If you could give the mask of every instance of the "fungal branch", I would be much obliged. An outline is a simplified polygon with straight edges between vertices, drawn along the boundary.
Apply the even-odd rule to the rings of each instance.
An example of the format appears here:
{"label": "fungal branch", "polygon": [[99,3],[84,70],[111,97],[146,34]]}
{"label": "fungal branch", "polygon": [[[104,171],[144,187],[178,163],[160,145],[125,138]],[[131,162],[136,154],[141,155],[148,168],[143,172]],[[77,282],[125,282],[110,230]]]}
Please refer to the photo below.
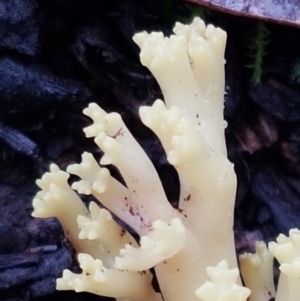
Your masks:
{"label": "fungal branch", "polygon": [[[224,100],[224,54],[226,39],[225,32],[196,18],[191,25],[176,24],[173,35],[165,38],[162,33],[139,33],[133,39],[141,47],[141,61],[155,76],[164,94],[164,102],[158,99],[150,107],[141,107],[139,112],[142,122],[156,134],[165,149],[169,163],[175,167],[179,176],[181,193],[178,211],[171,206],[166,196],[160,179],[152,163],[126,126],[119,114],[106,112],[94,102],[83,111],[93,122],[84,131],[87,137],[92,137],[104,154],[98,164],[91,153],[83,153],[81,163],[70,165],[65,173],[53,164],[50,169],[37,183],[41,190],[33,200],[33,216],[43,218],[54,216],[58,218],[68,238],[76,250],[82,272],[77,274],[65,269],[61,278],[57,279],[57,289],[83,291],[128,301],[180,301],[184,300],[223,301],[246,301],[251,291],[240,285],[233,236],[233,215],[236,186],[236,175],[226,155],[223,114]],[[107,164],[113,164],[121,173],[126,185],[113,178],[107,168]],[[93,202],[86,209],[76,191],[80,194],[93,195],[99,204]],[[139,235],[139,244],[112,216],[116,216]],[[150,268],[154,268],[160,288],[160,293],[153,289]],[[69,173],[77,176],[81,179],[69,186],[68,181]],[[294,270],[286,265],[282,270],[292,275]],[[297,281],[290,276],[289,281]]]}

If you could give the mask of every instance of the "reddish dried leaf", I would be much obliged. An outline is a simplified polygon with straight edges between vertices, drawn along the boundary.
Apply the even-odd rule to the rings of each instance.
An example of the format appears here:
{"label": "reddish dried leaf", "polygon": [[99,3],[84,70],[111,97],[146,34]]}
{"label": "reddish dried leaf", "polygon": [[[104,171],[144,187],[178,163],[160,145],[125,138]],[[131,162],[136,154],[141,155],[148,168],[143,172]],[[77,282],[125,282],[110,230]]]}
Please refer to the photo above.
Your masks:
{"label": "reddish dried leaf", "polygon": [[211,8],[237,15],[261,19],[290,25],[300,27],[300,0],[186,0],[191,2]]}

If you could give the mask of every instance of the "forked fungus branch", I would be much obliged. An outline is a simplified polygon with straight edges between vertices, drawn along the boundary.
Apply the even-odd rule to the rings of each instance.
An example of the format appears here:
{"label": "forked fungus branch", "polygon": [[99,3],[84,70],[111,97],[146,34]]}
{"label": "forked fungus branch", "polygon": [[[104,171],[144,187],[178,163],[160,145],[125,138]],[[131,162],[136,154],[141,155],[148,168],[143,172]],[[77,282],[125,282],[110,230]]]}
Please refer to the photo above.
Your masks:
{"label": "forked fungus branch", "polygon": [[[180,181],[180,196],[179,209],[174,209],[169,203],[158,175],[152,163],[130,132],[119,114],[106,112],[93,102],[83,113],[92,119],[93,124],[84,130],[87,137],[93,137],[96,144],[105,152],[99,164],[90,153],[83,153],[81,163],[69,166],[66,173],[53,164],[48,172],[37,183],[41,190],[33,200],[34,209],[33,216],[43,218],[56,216],[62,225],[66,236],[75,247],[82,272],[78,275],[66,269],[61,278],[57,279],[57,290],[67,290],[84,291],[128,301],[158,301],[162,300],[169,301],[230,301],[242,301],[248,298],[250,290],[240,285],[233,235],[233,215],[236,186],[236,177],[232,164],[227,160],[224,132],[227,123],[223,120],[224,97],[224,57],[226,32],[211,25],[207,26],[197,17],[190,25],[176,24],[173,35],[165,38],[162,33],[139,33],[134,36],[134,40],[141,48],[141,62],[153,73],[163,91],[164,101],[157,99],[152,106],[139,108],[142,122],[154,132],[160,140],[166,152],[168,161],[176,168]],[[263,277],[267,274],[272,280],[272,256],[263,255],[262,247],[258,246],[258,257],[245,256],[242,261],[242,273],[250,269]],[[293,262],[300,259],[296,253],[290,249],[289,262],[282,265],[283,272],[288,275],[283,286],[299,281]],[[270,279],[268,296],[264,285],[255,294],[256,301],[268,301],[267,297],[274,295],[274,285]],[[289,244],[289,238],[284,237],[269,247],[282,263],[284,257],[279,249],[285,244]],[[140,237],[139,243],[113,219],[110,211],[135,231]],[[115,165],[125,180],[126,186],[114,179],[106,167],[109,163]],[[99,201],[100,206],[92,201],[87,209],[75,191],[81,194],[92,195]],[[151,283],[153,274],[148,270],[154,267],[161,291],[155,293]],[[243,262],[249,265],[268,261],[267,268],[245,268]],[[79,176],[81,180],[69,186],[68,181],[69,173]],[[248,282],[251,289],[254,282],[252,273]],[[290,239],[294,241],[299,233],[294,231]],[[292,289],[291,295],[297,296]]]}

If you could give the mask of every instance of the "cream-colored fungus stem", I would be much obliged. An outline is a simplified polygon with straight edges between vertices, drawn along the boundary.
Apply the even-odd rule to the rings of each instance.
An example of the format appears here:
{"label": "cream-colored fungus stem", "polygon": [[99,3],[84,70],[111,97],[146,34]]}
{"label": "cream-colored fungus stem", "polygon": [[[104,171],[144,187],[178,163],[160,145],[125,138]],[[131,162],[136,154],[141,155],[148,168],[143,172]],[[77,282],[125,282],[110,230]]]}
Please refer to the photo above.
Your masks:
{"label": "cream-colored fungus stem", "polygon": [[102,261],[98,259],[95,259],[91,256],[87,254],[79,254],[78,258],[82,272],[81,274],[76,274],[68,270],[65,270],[62,278],[57,279],[57,288],[60,290],[68,290],[72,289],[78,292],[89,292],[98,295],[117,298],[121,300],[126,299],[133,301],[162,301],[160,294],[155,292],[151,285],[151,278],[150,274],[142,272],[136,272],[120,271],[113,269],[108,269],[104,267]]}
{"label": "cream-colored fungus stem", "polygon": [[92,154],[86,152],[82,154],[82,162],[79,164],[73,164],[68,167],[67,171],[81,178],[82,179],[72,184],[72,188],[80,193],[88,195],[92,194],[100,203],[121,219],[129,226],[134,229],[139,228],[141,223],[140,216],[132,214],[132,209],[134,205],[131,200],[131,192],[126,187],[111,176],[109,170],[100,166],[95,159]]}
{"label": "cream-colored fungus stem", "polygon": [[[235,254],[234,239],[232,230],[233,226],[233,216],[234,202],[236,187],[236,176],[234,172],[233,167],[226,157],[219,152],[212,149],[206,142],[204,138],[181,113],[173,107],[169,111],[161,101],[157,100],[152,107],[141,107],[140,112],[141,118],[144,123],[156,133],[165,148],[169,162],[174,165],[179,175],[181,188],[183,187],[182,195],[179,206],[187,220],[190,228],[207,251],[206,259],[209,265],[213,265],[225,258],[228,260],[230,267],[237,267]],[[211,235],[217,239],[211,241]],[[217,226],[221,223],[222,227]]]}
{"label": "cream-colored fungus stem", "polygon": [[[116,298],[120,301],[161,301],[162,297],[152,288],[150,268],[154,268],[164,301],[197,301],[201,298],[206,301],[229,300],[245,301],[249,290],[242,290],[235,282],[238,278],[233,237],[233,214],[236,179],[232,165],[226,157],[223,114],[224,98],[224,54],[226,33],[212,26],[207,26],[197,17],[191,25],[176,24],[174,34],[167,38],[161,33],[138,33],[134,39],[141,48],[141,62],[149,68],[162,88],[165,104],[158,100],[150,107],[140,109],[141,120],[153,130],[161,141],[169,161],[177,169],[181,188],[179,210],[173,208],[168,201],[159,177],[151,161],[132,135],[119,114],[106,112],[93,102],[83,113],[93,120],[93,124],[84,130],[87,137],[93,137],[104,154],[99,164],[90,153],[83,153],[81,163],[69,166],[67,170],[81,179],[72,184],[72,188],[83,194],[93,195],[105,209],[100,209],[92,202],[88,211],[67,182],[68,174],[51,167],[51,173],[38,182],[41,189],[34,201],[34,215],[40,217],[57,216],[70,240],[79,254],[78,259],[82,270],[82,274],[75,274],[67,270],[57,282],[58,289],[65,290],[85,291]],[[130,234],[113,220],[114,215],[139,235],[139,243],[134,242]],[[102,166],[112,164],[116,167],[124,180],[124,185],[110,175],[109,170]],[[206,271],[206,266],[215,266],[223,259],[227,261],[218,265],[218,269]],[[208,282],[203,290],[198,287],[210,279],[212,283]],[[57,198],[62,202],[58,207],[55,202]],[[228,265],[232,270],[227,273]],[[225,277],[218,278],[218,273]],[[231,282],[226,281],[227,275]]]}
{"label": "cream-colored fungus stem", "polygon": [[257,242],[255,247],[256,251],[254,254],[249,253],[245,253],[239,256],[240,268],[243,280],[246,286],[251,290],[251,294],[248,301],[269,301],[273,297],[275,297],[275,291],[273,271],[273,261],[274,257],[267,247],[264,242]]}
{"label": "cream-colored fungus stem", "polygon": [[275,301],[295,301],[299,300],[300,292],[300,230],[296,229],[291,229],[288,236],[281,234],[278,236],[276,242],[269,242],[269,249],[274,256],[280,264],[280,268],[281,272],[278,285],[276,298]]}
{"label": "cream-colored fungus stem", "polygon": [[[161,101],[157,100],[152,107],[139,109],[142,121],[156,133],[165,149],[169,162],[174,165],[179,174],[181,191],[180,208],[193,232],[208,251],[206,256],[209,265],[213,265],[224,258],[228,260],[230,267],[237,267],[235,252],[233,232],[233,213],[236,188],[236,177],[232,165],[226,157],[223,110],[224,104],[224,54],[226,39],[226,33],[221,30],[210,25],[206,27],[202,21],[196,18],[191,25],[186,26],[178,23],[174,29],[175,34],[167,38],[159,33],[140,33],[134,37],[135,42],[141,47],[141,61],[155,76],[162,89],[166,106]],[[212,242],[209,232],[216,238]],[[215,247],[216,241],[219,247]]]}
{"label": "cream-colored fungus stem", "polygon": [[111,213],[107,210],[99,207],[94,201],[89,204],[90,217],[80,216],[77,217],[78,226],[81,230],[79,234],[79,238],[82,239],[96,240],[100,244],[104,246],[108,251],[111,258],[117,257],[120,251],[126,244],[130,244],[132,246],[137,246],[137,244],[133,237],[113,219]]}
{"label": "cream-colored fungus stem", "polygon": [[226,149],[224,133],[223,109],[224,107],[224,89],[225,85],[224,66],[225,63],[224,56],[226,41],[226,33],[220,29],[210,25],[206,27],[203,21],[199,18],[195,18],[191,25],[186,25],[177,23],[174,29],[175,34],[165,38],[162,33],[153,33],[149,34],[145,32],[134,35],[134,41],[141,47],[141,62],[150,70],[157,80],[162,90],[167,107],[175,106],[179,108],[185,117],[192,122],[193,126],[202,133],[208,143],[216,150],[226,155]]}
{"label": "cream-colored fungus stem", "polygon": [[45,173],[41,179],[37,180],[37,184],[41,189],[41,191],[37,193],[33,201],[33,206],[34,210],[32,216],[41,218],[56,217],[62,225],[65,234],[72,244],[77,252],[85,252],[90,254],[96,258],[102,258],[105,262],[107,259],[107,251],[100,247],[96,241],[84,240],[79,240],[79,234],[80,230],[77,224],[77,218],[79,215],[87,217],[89,216],[89,212],[85,205],[75,192],[71,188],[68,183],[69,174],[60,170],[54,163],[50,167],[50,172]]}
{"label": "cream-colored fungus stem", "polygon": [[[124,123],[120,115],[116,113],[108,114],[95,104],[90,104],[89,108],[83,112],[93,120],[94,124],[84,130],[88,137],[95,137],[96,144],[104,151],[104,155],[99,163],[104,164],[114,164],[118,169],[123,177],[130,192],[131,208],[132,215],[140,217],[140,224],[133,229],[139,234],[142,235],[148,232],[148,229],[156,219],[162,219],[170,222],[172,218],[178,217],[178,213],[172,207],[167,199],[158,175],[152,163],[144,151],[134,138]],[[99,127],[101,131],[96,131]]]}
{"label": "cream-colored fungus stem", "polygon": [[203,301],[210,301],[214,300],[221,301],[246,301],[250,294],[250,290],[236,283],[239,276],[239,272],[238,268],[230,269],[225,259],[214,266],[207,267],[206,271],[211,281],[207,281],[197,289],[196,294],[199,299]]}

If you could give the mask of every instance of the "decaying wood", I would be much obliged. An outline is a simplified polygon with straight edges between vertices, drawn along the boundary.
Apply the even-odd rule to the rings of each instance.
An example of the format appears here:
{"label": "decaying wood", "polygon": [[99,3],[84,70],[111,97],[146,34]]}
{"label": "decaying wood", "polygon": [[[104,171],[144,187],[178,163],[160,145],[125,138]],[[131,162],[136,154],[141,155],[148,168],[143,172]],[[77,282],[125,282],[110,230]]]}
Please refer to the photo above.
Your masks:
{"label": "decaying wood", "polygon": [[231,0],[186,0],[209,8],[218,10],[223,12],[240,16],[261,19],[277,23],[291,25],[291,26],[300,27],[300,1],[298,0]]}

